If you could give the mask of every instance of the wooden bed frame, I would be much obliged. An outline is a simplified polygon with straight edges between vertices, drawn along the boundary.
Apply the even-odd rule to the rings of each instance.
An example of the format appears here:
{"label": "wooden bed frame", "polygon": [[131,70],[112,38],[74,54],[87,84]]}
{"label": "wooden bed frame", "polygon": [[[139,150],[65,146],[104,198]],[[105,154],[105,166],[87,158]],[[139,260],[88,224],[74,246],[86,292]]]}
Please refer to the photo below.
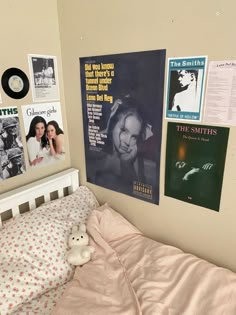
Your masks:
{"label": "wooden bed frame", "polygon": [[79,186],[79,170],[72,168],[66,170],[50,176],[44,178],[5,193],[0,195],[0,226],[2,226],[3,214],[10,211],[10,217],[14,217],[20,214],[20,206],[23,205],[27,206],[28,205],[27,209],[32,210],[36,208],[36,199],[43,197],[43,202],[47,202],[53,199],[52,197],[52,193],[57,194],[58,198],[64,197],[66,194],[70,194],[74,192]]}

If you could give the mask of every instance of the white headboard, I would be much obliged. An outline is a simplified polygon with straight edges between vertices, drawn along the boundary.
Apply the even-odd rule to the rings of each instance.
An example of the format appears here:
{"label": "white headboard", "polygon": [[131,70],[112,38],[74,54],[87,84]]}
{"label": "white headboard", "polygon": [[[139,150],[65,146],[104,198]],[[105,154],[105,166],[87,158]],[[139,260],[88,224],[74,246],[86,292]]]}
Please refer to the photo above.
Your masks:
{"label": "white headboard", "polygon": [[13,217],[20,214],[20,206],[28,202],[29,210],[36,208],[36,199],[40,197],[44,197],[44,203],[51,200],[51,193],[56,191],[58,195],[58,199],[64,196],[64,188],[68,188],[68,193],[70,194],[74,192],[79,186],[79,170],[72,168],[69,169],[50,176],[44,178],[5,193],[0,195],[0,226],[2,226],[2,214],[10,209]]}

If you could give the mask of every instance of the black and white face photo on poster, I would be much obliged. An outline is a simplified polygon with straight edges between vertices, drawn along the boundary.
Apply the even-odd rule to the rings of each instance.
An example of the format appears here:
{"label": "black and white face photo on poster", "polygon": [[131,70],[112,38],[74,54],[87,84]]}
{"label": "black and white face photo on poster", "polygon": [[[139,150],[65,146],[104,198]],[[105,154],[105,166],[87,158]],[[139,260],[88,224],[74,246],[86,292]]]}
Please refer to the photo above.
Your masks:
{"label": "black and white face photo on poster", "polygon": [[0,162],[1,160],[0,167],[0,181],[19,175],[23,174],[25,170],[25,164],[21,134],[20,130],[19,119],[17,115],[16,116],[17,111],[17,107],[9,108],[2,108],[0,111]]}
{"label": "black and white face photo on poster", "polygon": [[180,70],[172,71],[170,80],[172,88],[171,90],[172,94],[174,92],[173,98],[169,97],[169,110],[173,111],[192,112],[199,112],[199,96],[197,93],[197,86],[198,80],[200,75],[199,74],[201,70],[183,69],[185,70]]}

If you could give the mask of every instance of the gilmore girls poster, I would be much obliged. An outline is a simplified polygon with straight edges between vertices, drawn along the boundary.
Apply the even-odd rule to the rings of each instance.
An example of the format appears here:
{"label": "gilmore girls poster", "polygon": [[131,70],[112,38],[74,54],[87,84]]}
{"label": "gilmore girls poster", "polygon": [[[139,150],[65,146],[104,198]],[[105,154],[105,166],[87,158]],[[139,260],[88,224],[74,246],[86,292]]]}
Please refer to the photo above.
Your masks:
{"label": "gilmore girls poster", "polygon": [[[64,132],[63,125],[60,102],[53,102],[49,103],[45,103],[25,105],[21,106],[23,119],[26,138],[26,142],[28,158],[28,163],[30,168],[35,168],[48,166],[57,162],[65,159],[65,153]],[[62,145],[62,152],[56,154],[55,147],[51,148],[49,142],[48,133],[51,128],[54,133],[54,138],[59,135],[61,139]],[[55,140],[52,140],[53,147],[56,144]]]}

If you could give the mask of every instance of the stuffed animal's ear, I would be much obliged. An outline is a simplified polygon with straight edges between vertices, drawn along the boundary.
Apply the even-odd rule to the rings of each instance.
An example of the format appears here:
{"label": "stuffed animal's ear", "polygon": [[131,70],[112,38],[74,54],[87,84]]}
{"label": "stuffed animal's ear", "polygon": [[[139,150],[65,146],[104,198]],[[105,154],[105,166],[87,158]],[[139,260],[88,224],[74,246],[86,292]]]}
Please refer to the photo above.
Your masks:
{"label": "stuffed animal's ear", "polygon": [[78,229],[78,227],[77,226],[73,226],[72,229],[72,233],[75,233]]}
{"label": "stuffed animal's ear", "polygon": [[79,228],[79,230],[83,231],[81,232],[86,232],[86,225],[85,224],[81,224]]}

